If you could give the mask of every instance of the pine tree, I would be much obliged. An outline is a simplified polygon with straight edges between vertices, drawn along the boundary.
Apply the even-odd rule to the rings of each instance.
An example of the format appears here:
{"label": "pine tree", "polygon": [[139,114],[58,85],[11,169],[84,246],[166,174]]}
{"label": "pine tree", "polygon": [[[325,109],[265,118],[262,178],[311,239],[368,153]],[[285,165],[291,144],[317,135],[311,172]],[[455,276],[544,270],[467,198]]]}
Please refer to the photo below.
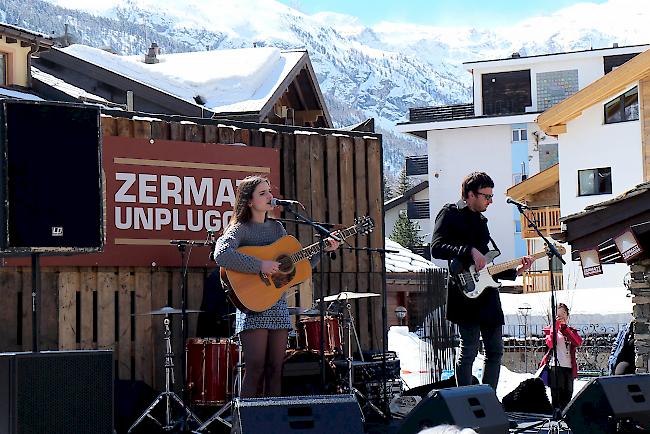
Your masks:
{"label": "pine tree", "polygon": [[400,172],[397,182],[396,191],[396,195],[402,195],[408,190],[412,187],[412,182],[407,174],[405,165]]}
{"label": "pine tree", "polygon": [[419,223],[411,221],[407,216],[405,212],[400,212],[392,232],[389,237],[392,240],[405,247],[424,245],[424,237],[419,235],[420,227]]}

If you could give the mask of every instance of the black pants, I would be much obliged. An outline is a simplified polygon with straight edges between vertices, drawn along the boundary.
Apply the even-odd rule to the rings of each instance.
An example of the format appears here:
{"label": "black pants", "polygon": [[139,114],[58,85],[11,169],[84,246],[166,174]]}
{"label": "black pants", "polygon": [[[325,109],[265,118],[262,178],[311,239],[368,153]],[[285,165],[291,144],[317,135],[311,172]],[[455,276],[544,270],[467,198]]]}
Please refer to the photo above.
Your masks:
{"label": "black pants", "polygon": [[554,408],[564,409],[571,399],[573,394],[573,379],[572,368],[550,366],[549,385],[551,389],[552,403]]}

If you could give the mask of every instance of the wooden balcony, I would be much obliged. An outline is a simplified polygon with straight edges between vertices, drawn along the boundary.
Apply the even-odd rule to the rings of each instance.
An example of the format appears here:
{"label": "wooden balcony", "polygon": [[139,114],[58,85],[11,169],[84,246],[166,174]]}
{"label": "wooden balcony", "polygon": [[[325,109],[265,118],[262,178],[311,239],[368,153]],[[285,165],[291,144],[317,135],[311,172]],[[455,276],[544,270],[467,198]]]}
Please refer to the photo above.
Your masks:
{"label": "wooden balcony", "polygon": [[[524,273],[523,286],[523,293],[551,291],[549,275],[550,271],[533,271],[531,272]],[[556,290],[563,290],[563,272],[553,272],[552,275]]]}
{"label": "wooden balcony", "polygon": [[[536,223],[543,234],[547,236],[555,232],[560,232],[560,207],[545,207],[543,208],[536,209],[525,211],[528,218]],[[537,238],[538,234],[533,229],[528,227],[528,222],[522,215],[521,220],[522,238],[526,239],[531,238]]]}

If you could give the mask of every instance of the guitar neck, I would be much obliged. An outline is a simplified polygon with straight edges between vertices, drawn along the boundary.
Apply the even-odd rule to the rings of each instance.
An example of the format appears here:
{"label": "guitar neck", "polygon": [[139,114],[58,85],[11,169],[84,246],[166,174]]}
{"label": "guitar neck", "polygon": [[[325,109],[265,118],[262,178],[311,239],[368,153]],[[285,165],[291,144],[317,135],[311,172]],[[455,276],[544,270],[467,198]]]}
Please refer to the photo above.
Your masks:
{"label": "guitar neck", "polygon": [[[499,264],[487,267],[487,269],[490,275],[494,275],[502,272],[508,270],[516,268],[517,266],[521,264],[521,257],[516,259]],[[546,256],[546,252],[539,252],[531,255],[534,261],[542,257]]]}
{"label": "guitar neck", "polygon": [[[308,259],[315,255],[319,252],[319,243],[314,243],[304,248],[290,256],[294,263],[304,259]],[[337,238],[344,239],[357,233],[358,231],[357,226],[353,226],[346,229],[337,232]],[[328,247],[330,245],[329,241],[325,240],[325,247]]]}

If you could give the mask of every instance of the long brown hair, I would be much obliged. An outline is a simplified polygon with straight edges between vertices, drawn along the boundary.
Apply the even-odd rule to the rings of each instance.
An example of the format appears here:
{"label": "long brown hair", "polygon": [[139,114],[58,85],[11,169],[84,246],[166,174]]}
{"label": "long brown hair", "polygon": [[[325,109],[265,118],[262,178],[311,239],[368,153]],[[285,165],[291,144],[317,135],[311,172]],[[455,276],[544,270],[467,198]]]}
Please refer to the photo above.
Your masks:
{"label": "long brown hair", "polygon": [[267,182],[270,186],[269,180],[266,177],[258,175],[251,175],[243,179],[237,188],[235,203],[233,211],[233,215],[230,219],[228,226],[229,227],[237,223],[244,223],[250,220],[252,216],[252,212],[249,203],[257,186],[263,182]]}

